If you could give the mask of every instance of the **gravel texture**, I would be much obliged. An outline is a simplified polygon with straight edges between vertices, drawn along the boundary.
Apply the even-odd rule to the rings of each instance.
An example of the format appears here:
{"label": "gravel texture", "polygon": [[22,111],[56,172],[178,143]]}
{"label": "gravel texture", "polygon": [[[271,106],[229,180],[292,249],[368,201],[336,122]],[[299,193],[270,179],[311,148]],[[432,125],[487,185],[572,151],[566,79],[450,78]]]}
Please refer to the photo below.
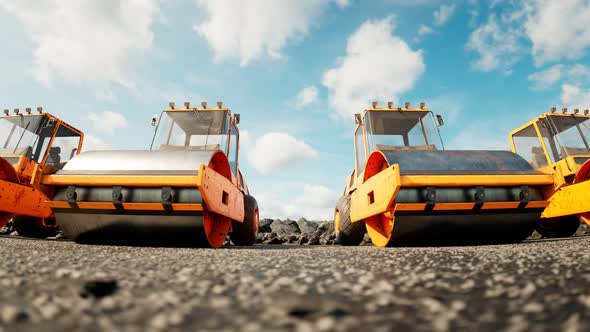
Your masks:
{"label": "gravel texture", "polygon": [[556,240],[534,240],[521,244],[500,246],[378,249],[368,246],[351,247],[329,246],[259,245],[250,248],[230,247],[217,249],[154,248],[77,245],[68,241],[30,240],[0,236],[0,245],[4,253],[0,266],[0,331],[169,331],[182,330],[303,331],[360,330],[383,331],[398,330],[443,331],[453,330],[560,331],[589,331],[590,324],[590,236]]}

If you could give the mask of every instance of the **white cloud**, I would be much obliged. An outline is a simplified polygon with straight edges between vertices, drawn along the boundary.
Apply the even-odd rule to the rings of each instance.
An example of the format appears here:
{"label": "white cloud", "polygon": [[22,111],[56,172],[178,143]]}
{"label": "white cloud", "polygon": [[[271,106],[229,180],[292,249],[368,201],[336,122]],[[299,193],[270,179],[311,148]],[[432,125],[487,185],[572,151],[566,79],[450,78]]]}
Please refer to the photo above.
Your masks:
{"label": "white cloud", "polygon": [[317,151],[303,141],[285,133],[275,132],[271,132],[257,138],[253,146],[251,146],[248,154],[248,158],[252,166],[262,174],[269,174],[275,170],[293,167],[302,165],[308,160],[313,159],[317,159],[319,155]]}
{"label": "white cloud", "polygon": [[522,33],[517,29],[512,26],[510,18],[501,18],[502,24],[498,24],[498,18],[492,13],[486,23],[481,25],[472,32],[467,43],[467,49],[478,53],[479,58],[471,64],[474,69],[485,72],[488,72],[500,69],[508,73],[511,73],[511,67],[521,58],[523,51],[522,41],[521,39]]}
{"label": "white cloud", "polygon": [[435,25],[440,26],[446,24],[454,13],[457,5],[453,4],[449,5],[443,4],[439,9],[434,12],[433,16]]}
{"label": "white cloud", "polygon": [[558,61],[562,59],[579,59],[585,54],[585,50],[590,44],[590,24],[588,24],[590,17],[590,1],[586,0],[562,0],[558,1],[548,0],[537,0],[532,2],[528,9],[532,13],[528,16],[525,26],[526,31],[532,43],[532,54],[537,65],[553,61]]}
{"label": "white cloud", "polygon": [[584,90],[578,86],[568,84],[564,84],[560,87],[562,88],[561,97],[561,101],[564,107],[572,108],[589,109],[590,107],[590,90]]}
{"label": "white cloud", "polygon": [[570,60],[580,59],[586,54],[586,50],[590,45],[590,27],[587,23],[590,17],[590,0],[565,0],[561,1],[541,0],[532,0],[521,2],[511,2],[497,15],[491,14],[487,22],[476,28],[472,33],[467,44],[467,48],[478,53],[480,57],[472,64],[475,69],[483,71],[503,70],[510,73],[511,68],[523,55],[530,52],[536,66],[565,59]]}
{"label": "white cloud", "polygon": [[506,133],[498,130],[499,127],[489,122],[473,122],[460,131],[445,144],[445,149],[450,150],[509,150],[508,132],[507,131],[512,129],[510,127],[506,127]]}
{"label": "white cloud", "polygon": [[273,192],[266,192],[256,193],[256,197],[259,203],[261,214],[262,217],[271,218],[291,218],[296,219],[302,217],[312,220],[331,220],[333,217],[333,213],[338,197],[338,193],[326,187],[319,185],[304,184],[301,193],[294,198],[287,199],[280,194]]}
{"label": "white cloud", "polygon": [[545,90],[550,88],[557,82],[561,79],[563,74],[562,73],[565,65],[557,64],[546,69],[529,75],[527,79],[533,83],[533,89],[538,90]]}
{"label": "white cloud", "polygon": [[569,65],[561,64],[557,64],[529,75],[528,78],[533,84],[532,89],[537,90],[544,90],[552,88],[556,83],[561,81],[573,86],[583,85],[590,82],[590,68],[583,64],[575,64]]}
{"label": "white cloud", "polygon": [[415,82],[425,69],[422,52],[412,50],[404,40],[392,34],[394,27],[393,19],[389,17],[381,20],[369,20],[364,23],[348,38],[346,55],[340,58],[337,66],[324,72],[322,84],[329,89],[329,103],[338,116],[347,120],[353,114],[368,106],[371,100],[396,100],[403,93],[413,88]]}
{"label": "white cloud", "polygon": [[302,108],[313,104],[317,102],[319,92],[316,86],[307,86],[301,90],[296,97],[296,99],[295,104],[296,108]]}
{"label": "white cloud", "polygon": [[88,134],[85,134],[83,143],[82,152],[86,151],[101,150],[110,150],[111,146],[105,142],[100,138],[96,136]]}
{"label": "white cloud", "polygon": [[433,33],[433,29],[431,27],[421,24],[417,32],[417,34],[416,41],[420,41],[422,37],[426,36],[427,35]]}
{"label": "white cloud", "polygon": [[[219,0],[213,1],[197,0],[197,6],[206,13],[204,19],[194,26],[194,30],[207,41],[214,53],[215,60],[219,62],[227,58],[239,58],[241,65],[247,65],[264,55],[275,59],[283,57],[282,50],[288,42],[301,40],[308,32],[311,25],[319,22],[318,18],[329,5],[331,1],[319,0],[295,0],[281,1],[247,0],[236,1],[230,0]],[[341,7],[347,6],[349,2],[345,0],[336,0],[336,4]]]}
{"label": "white cloud", "polygon": [[105,111],[99,114],[92,112],[88,113],[88,118],[92,123],[95,129],[100,132],[108,135],[112,135],[116,129],[126,128],[128,124],[127,120],[123,114],[115,112],[109,111]]}
{"label": "white cloud", "polygon": [[157,0],[129,0],[125,1],[113,0],[98,1],[86,0],[73,1],[51,0],[38,1],[28,0],[0,0],[0,5],[22,22],[28,34],[35,44],[34,61],[32,72],[36,80],[49,86],[54,78],[58,76],[70,82],[107,86],[113,82],[127,86],[131,84],[128,79],[128,67],[135,57],[140,56],[152,46],[153,34],[151,26],[158,9]]}

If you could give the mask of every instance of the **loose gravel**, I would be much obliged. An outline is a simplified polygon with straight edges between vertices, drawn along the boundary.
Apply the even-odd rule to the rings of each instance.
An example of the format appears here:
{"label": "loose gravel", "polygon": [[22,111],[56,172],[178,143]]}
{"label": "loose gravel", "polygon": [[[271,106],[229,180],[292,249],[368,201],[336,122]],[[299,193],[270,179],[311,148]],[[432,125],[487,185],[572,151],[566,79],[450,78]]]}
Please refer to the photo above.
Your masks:
{"label": "loose gravel", "polygon": [[390,248],[322,246],[260,245],[249,248],[235,247],[216,249],[121,247],[79,245],[66,241],[29,240],[0,236],[3,258],[0,262],[0,331],[178,331],[182,330],[235,331],[355,331],[360,330],[383,331],[402,330],[435,331],[463,330],[470,331],[492,330],[521,331],[589,331],[590,324],[590,236],[557,240],[537,240],[515,245],[466,247],[412,248]]}

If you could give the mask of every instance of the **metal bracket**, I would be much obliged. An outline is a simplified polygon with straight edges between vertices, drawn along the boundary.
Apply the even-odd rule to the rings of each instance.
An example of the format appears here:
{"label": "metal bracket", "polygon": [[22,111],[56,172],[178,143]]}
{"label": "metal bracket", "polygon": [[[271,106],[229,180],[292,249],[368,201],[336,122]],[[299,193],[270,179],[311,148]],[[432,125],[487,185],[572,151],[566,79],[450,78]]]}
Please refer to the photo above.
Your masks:
{"label": "metal bracket", "polygon": [[425,198],[426,205],[425,210],[429,210],[427,211],[433,210],[436,203],[436,189],[433,187],[426,187],[426,191]]}
{"label": "metal bracket", "polygon": [[172,207],[172,203],[174,199],[174,195],[173,191],[171,187],[162,187],[161,197],[162,199],[162,204],[165,211],[169,212],[173,211]]}
{"label": "metal bracket", "polygon": [[122,187],[120,186],[113,186],[112,196],[113,204],[117,210],[122,210],[124,209],[123,204],[123,198]]}
{"label": "metal bracket", "polygon": [[485,201],[485,190],[484,186],[476,186],[475,189],[474,199],[475,203],[474,209],[480,209],[483,205]]}
{"label": "metal bracket", "polygon": [[76,187],[74,186],[68,186],[65,193],[66,199],[69,204],[72,208],[77,209],[79,208],[76,201],[77,199]]}
{"label": "metal bracket", "polygon": [[519,208],[524,208],[529,202],[530,193],[529,190],[529,186],[523,185],[522,187],[521,185],[521,190],[519,195],[520,201]]}

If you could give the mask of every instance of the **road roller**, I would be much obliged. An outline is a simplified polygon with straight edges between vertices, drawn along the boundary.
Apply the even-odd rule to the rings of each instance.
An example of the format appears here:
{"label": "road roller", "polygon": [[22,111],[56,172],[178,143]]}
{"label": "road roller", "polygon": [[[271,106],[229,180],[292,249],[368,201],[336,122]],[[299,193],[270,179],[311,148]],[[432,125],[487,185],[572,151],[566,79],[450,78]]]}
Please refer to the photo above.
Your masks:
{"label": "road roller", "polygon": [[190,102],[185,102],[183,107],[177,108],[173,102],[160,115],[151,118],[155,129],[149,150],[121,151],[92,151],[83,153],[73,158],[63,169],[44,179],[45,184],[55,187],[55,196],[47,203],[53,212],[60,228],[65,236],[79,243],[170,246],[219,247],[225,242],[227,234],[235,245],[251,245],[255,243],[258,230],[258,207],[255,198],[251,196],[239,166],[239,114],[233,114],[218,101],[217,107],[208,107],[205,101],[198,107],[191,107]]}
{"label": "road roller", "polygon": [[43,184],[43,178],[60,170],[68,161],[81,152],[84,135],[81,131],[50,114],[43,111],[42,107],[37,107],[36,112],[27,107],[22,113],[17,107],[12,113],[6,108],[0,118],[0,227],[4,226],[12,219],[15,228],[21,236],[42,238],[55,235],[58,229],[53,213],[45,201],[53,197],[53,187]]}
{"label": "road roller", "polygon": [[445,150],[439,128],[444,122],[440,115],[434,115],[423,102],[415,109],[407,102],[401,107],[395,107],[391,101],[384,107],[379,107],[374,101],[370,107],[355,115],[356,124],[354,134],[355,167],[348,180],[342,196],[337,203],[334,220],[337,240],[341,245],[356,245],[360,243],[366,232],[376,247],[394,246],[483,244],[520,242],[532,234],[543,210],[548,204],[543,195],[543,188],[554,183],[552,176],[534,169],[527,161],[517,154],[509,151],[487,151]]}
{"label": "road roller", "polygon": [[509,136],[513,153],[517,153],[529,162],[531,166],[543,173],[553,176],[553,183],[543,189],[544,196],[549,202],[535,228],[542,236],[551,238],[572,236],[578,228],[581,221],[590,224],[590,148],[590,110],[573,109],[570,113],[566,107],[558,111],[557,107],[552,107],[550,112],[544,113],[511,132]]}

